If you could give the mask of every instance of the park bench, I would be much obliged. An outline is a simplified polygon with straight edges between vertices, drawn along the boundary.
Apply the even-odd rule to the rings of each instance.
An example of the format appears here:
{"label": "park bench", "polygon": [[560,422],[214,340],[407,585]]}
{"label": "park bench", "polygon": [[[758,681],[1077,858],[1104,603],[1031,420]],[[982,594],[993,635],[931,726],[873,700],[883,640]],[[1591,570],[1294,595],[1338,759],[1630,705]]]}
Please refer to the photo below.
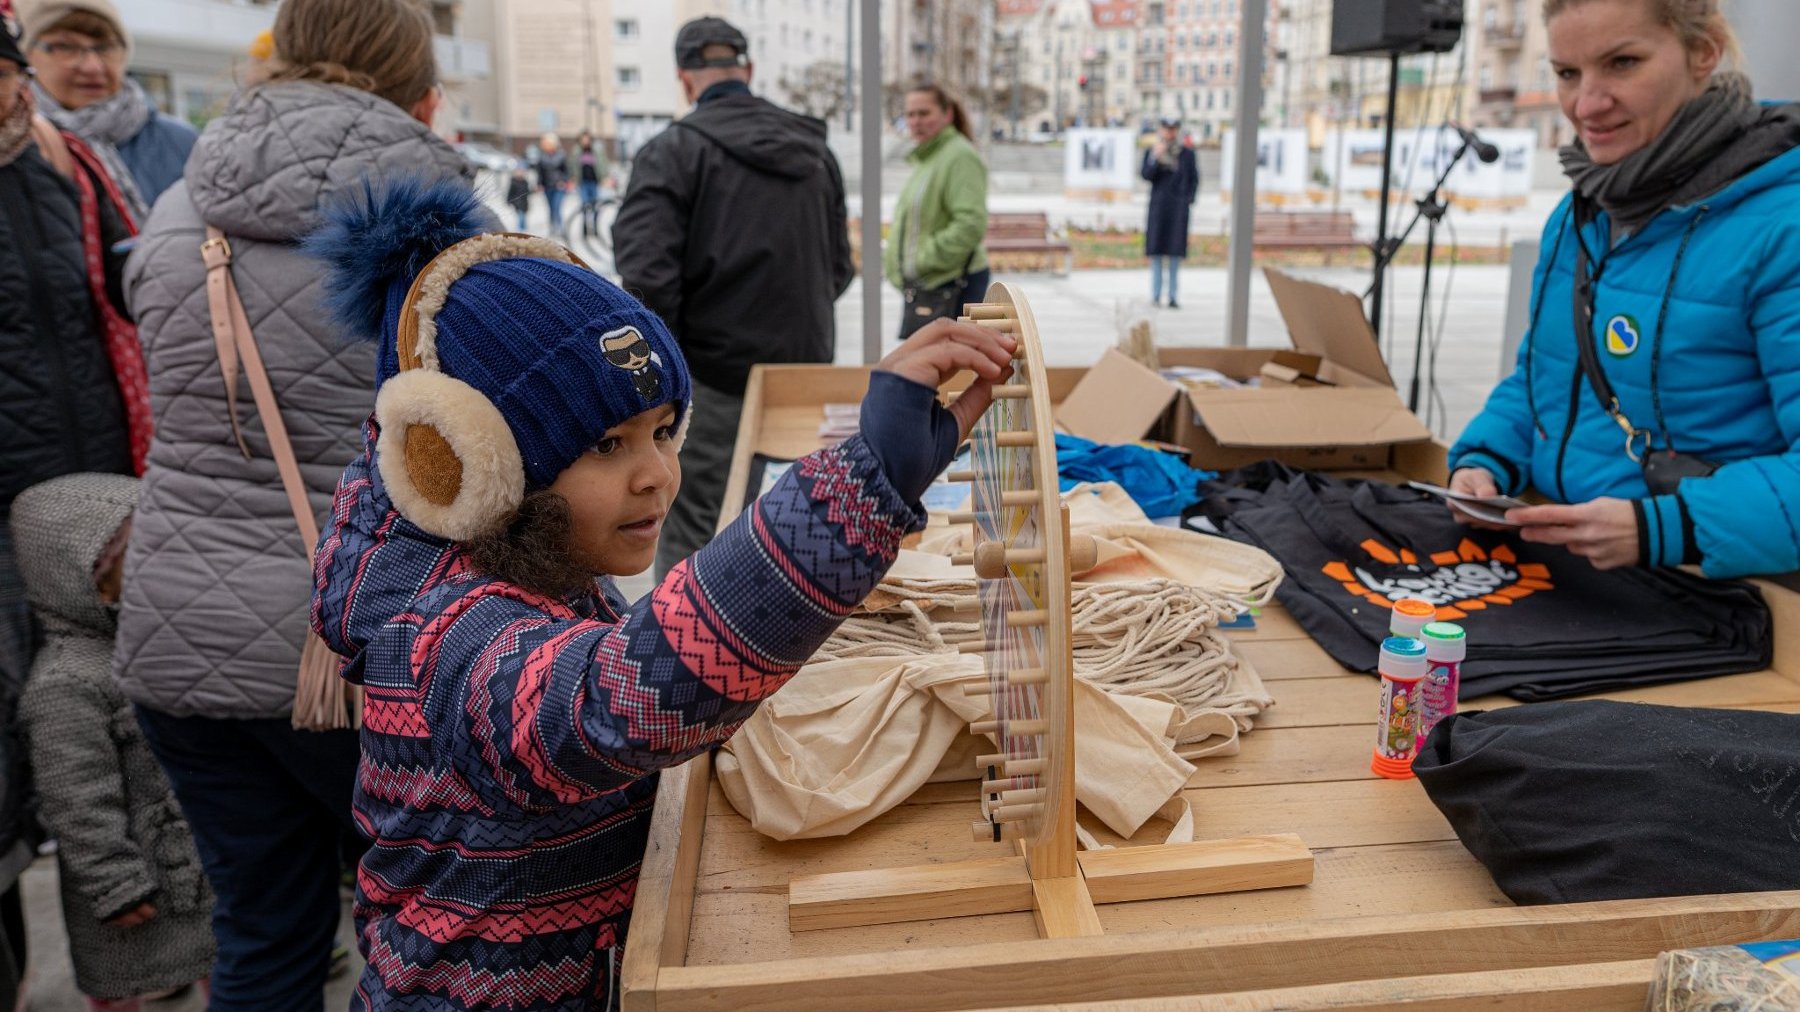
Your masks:
{"label": "park bench", "polygon": [[1253,246],[1258,249],[1353,249],[1365,245],[1355,237],[1354,217],[1349,211],[1282,211],[1256,213],[1254,221]]}
{"label": "park bench", "polygon": [[1035,212],[1019,213],[990,213],[984,243],[991,258],[997,255],[1008,258],[1017,255],[1027,255],[1047,258],[1053,273],[1066,274],[1072,269],[1073,259],[1072,249],[1067,240],[1051,236],[1047,214]]}

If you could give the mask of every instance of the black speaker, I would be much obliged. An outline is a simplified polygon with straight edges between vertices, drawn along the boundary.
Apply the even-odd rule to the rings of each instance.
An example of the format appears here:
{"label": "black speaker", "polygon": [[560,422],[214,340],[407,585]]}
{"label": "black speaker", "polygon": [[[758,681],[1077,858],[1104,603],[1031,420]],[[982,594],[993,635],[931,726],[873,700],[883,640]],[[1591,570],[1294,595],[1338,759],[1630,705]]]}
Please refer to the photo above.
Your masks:
{"label": "black speaker", "polygon": [[1448,52],[1455,46],[1461,35],[1464,18],[1462,0],[1335,0],[1332,16],[1331,54],[1335,56],[1384,56],[1394,53]]}

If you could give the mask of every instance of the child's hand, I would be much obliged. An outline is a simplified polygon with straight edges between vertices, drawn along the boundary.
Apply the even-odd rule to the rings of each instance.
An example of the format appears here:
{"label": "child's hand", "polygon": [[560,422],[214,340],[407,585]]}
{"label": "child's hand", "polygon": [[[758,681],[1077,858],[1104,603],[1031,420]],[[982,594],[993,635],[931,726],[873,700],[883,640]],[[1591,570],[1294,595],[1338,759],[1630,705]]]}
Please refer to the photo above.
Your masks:
{"label": "child's hand", "polygon": [[992,401],[992,386],[1010,375],[1012,355],[1017,346],[1016,338],[993,329],[947,319],[940,319],[932,322],[905,341],[877,365],[878,370],[893,372],[911,381],[936,389],[958,372],[966,369],[976,372],[977,380],[949,407],[958,425],[958,443],[965,439]]}
{"label": "child's hand", "polygon": [[[862,406],[860,428],[863,439],[879,461],[892,486],[909,502],[915,502],[950,461],[957,448],[992,401],[992,386],[1011,373],[1011,357],[1017,339],[989,328],[940,319],[926,326],[878,364]],[[937,387],[963,369],[975,371],[977,379],[949,409],[938,403]]]}
{"label": "child's hand", "polygon": [[150,903],[146,902],[126,912],[110,919],[106,922],[120,928],[136,927],[155,918],[158,912],[155,906]]}

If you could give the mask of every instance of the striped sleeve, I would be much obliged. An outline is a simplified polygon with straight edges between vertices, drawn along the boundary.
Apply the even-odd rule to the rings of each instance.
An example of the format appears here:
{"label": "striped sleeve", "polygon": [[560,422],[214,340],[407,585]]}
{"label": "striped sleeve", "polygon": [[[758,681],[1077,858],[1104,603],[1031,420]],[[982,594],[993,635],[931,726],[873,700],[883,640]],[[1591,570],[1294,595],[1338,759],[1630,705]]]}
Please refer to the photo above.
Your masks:
{"label": "striped sleeve", "polygon": [[[773,488],[706,547],[677,567],[618,624],[537,615],[511,618],[484,639],[460,714],[467,743],[480,751],[479,764],[460,762],[466,775],[480,771],[496,777],[514,802],[529,808],[566,804],[611,791],[658,769],[679,763],[727,739],[764,699],[784,685],[878,582],[896,556],[901,539],[924,522],[889,484],[868,447],[856,438],[801,459]],[[493,630],[495,622],[477,620],[473,628]]]}

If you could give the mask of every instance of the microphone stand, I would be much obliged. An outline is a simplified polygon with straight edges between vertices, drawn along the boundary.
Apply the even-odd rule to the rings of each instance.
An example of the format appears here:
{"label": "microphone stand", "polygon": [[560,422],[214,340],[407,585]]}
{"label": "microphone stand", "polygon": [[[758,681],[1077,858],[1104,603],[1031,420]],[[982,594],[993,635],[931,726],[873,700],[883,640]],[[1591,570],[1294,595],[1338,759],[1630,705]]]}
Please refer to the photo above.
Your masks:
{"label": "microphone stand", "polygon": [[1378,242],[1375,252],[1375,283],[1365,294],[1365,298],[1381,286],[1381,280],[1421,218],[1428,220],[1422,293],[1408,406],[1414,413],[1418,412],[1426,319],[1429,309],[1429,298],[1437,228],[1448,208],[1441,197],[1441,190],[1455,168],[1469,152],[1470,146],[1466,138],[1446,164],[1429,192],[1415,203],[1416,210],[1412,219],[1398,236]]}

